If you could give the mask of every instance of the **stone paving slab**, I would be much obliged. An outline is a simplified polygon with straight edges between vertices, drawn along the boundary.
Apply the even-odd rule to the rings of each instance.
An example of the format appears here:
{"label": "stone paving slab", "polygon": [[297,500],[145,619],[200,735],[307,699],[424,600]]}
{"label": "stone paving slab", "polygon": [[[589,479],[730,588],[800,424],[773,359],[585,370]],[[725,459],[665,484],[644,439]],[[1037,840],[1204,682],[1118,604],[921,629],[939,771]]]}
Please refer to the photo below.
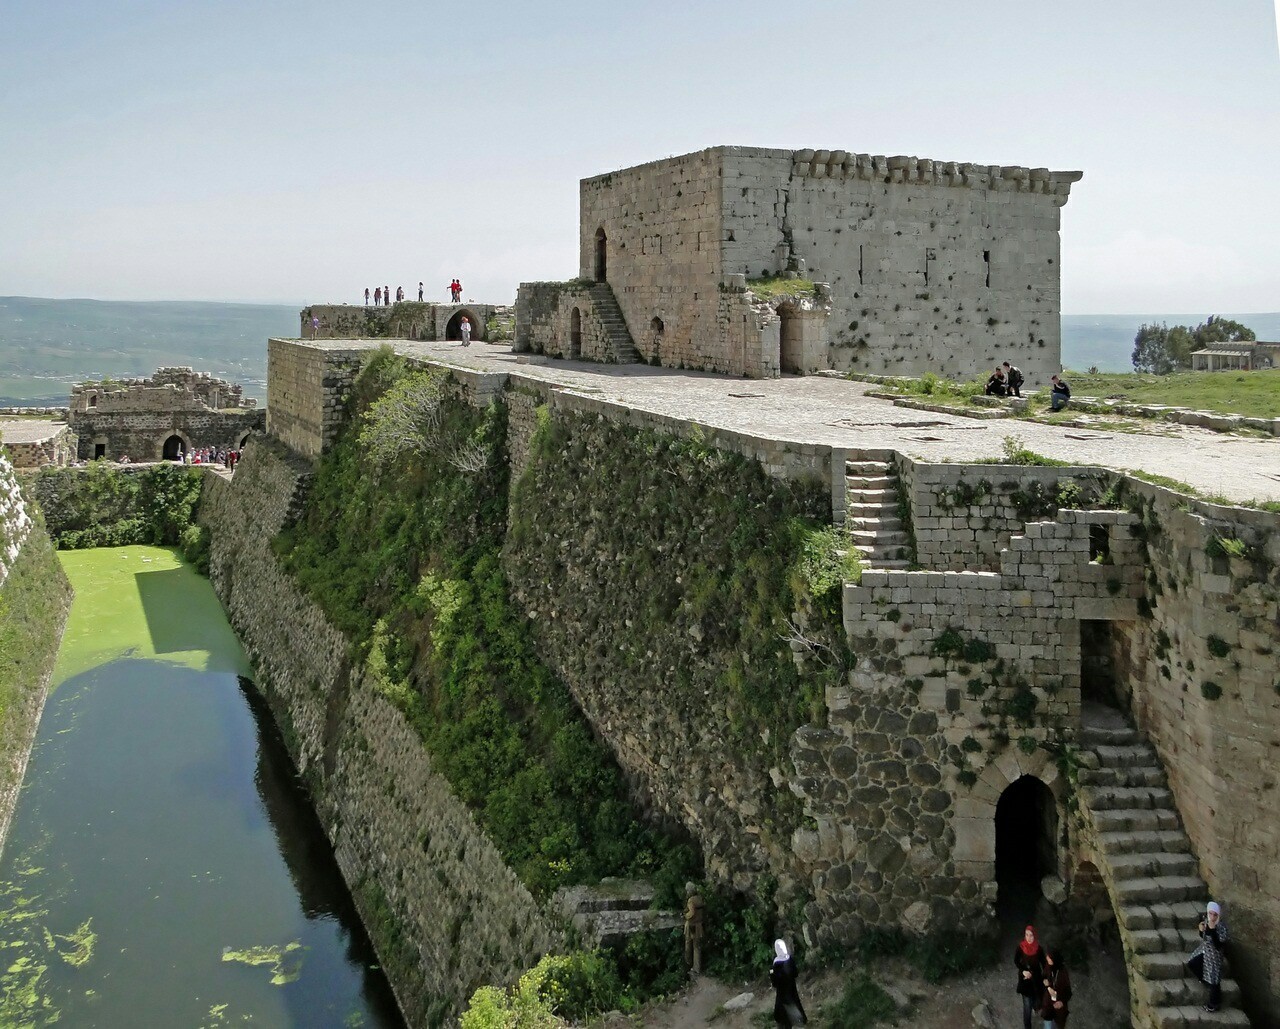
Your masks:
{"label": "stone paving slab", "polygon": [[759,380],[638,365],[607,365],[512,353],[506,345],[390,340],[300,340],[302,345],[339,350],[374,349],[389,342],[399,353],[463,368],[559,384],[569,391],[654,413],[696,421],[702,424],[787,441],[854,449],[890,448],[928,462],[962,462],[1001,456],[1004,437],[1015,434],[1032,451],[1075,464],[1144,471],[1187,482],[1201,491],[1223,495],[1233,500],[1280,500],[1280,439],[1238,438],[1195,427],[1158,423],[1159,435],[1004,420],[988,422],[946,414],[905,409],[865,394],[876,389],[875,384],[816,376]]}

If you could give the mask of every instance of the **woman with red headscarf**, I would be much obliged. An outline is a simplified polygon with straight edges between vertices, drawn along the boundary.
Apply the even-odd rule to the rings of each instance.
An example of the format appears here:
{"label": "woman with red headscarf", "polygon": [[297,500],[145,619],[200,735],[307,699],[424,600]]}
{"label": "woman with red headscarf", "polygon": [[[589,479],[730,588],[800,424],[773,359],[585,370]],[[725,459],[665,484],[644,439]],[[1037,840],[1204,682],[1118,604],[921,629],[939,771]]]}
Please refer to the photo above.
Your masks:
{"label": "woman with red headscarf", "polygon": [[1024,1029],[1032,1029],[1033,1015],[1037,1014],[1040,1008],[1044,967],[1044,953],[1038,942],[1034,926],[1028,925],[1020,942],[1014,953],[1014,960],[1017,971],[1017,992],[1022,1000]]}

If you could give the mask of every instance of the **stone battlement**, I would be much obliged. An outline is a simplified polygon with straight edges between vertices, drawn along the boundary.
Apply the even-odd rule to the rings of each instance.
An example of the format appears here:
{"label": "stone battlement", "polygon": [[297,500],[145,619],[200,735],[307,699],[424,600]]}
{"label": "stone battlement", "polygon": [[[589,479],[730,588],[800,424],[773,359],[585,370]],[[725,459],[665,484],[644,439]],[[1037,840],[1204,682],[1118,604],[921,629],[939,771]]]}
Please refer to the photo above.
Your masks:
{"label": "stone battlement", "polygon": [[840,150],[833,151],[805,149],[792,153],[792,174],[803,177],[840,179],[847,178],[888,183],[901,183],[1049,194],[1067,198],[1071,185],[1083,177],[1083,171],[1052,171],[1046,168],[986,165],[904,156],[853,154]]}

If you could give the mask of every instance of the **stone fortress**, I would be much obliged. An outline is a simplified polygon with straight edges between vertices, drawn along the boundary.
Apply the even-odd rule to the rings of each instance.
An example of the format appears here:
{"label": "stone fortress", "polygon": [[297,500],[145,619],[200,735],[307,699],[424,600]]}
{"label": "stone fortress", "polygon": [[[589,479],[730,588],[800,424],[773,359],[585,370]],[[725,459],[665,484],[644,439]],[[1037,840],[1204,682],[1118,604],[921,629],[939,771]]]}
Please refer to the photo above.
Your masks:
{"label": "stone fortress", "polygon": [[[582,180],[580,188],[580,278],[568,283],[522,283],[517,304],[516,350],[603,361],[632,361],[758,377],[827,370],[972,378],[1009,359],[1035,383],[1060,369],[1060,213],[1081,173],[826,151],[718,147]],[[768,280],[769,290],[752,289],[757,280]]]}
{"label": "stone fortress", "polygon": [[127,455],[133,462],[172,460],[191,449],[204,446],[240,449],[250,435],[265,428],[265,412],[256,408],[256,400],[244,398],[241,386],[185,367],[161,367],[151,377],[77,384],[71,392],[67,425],[78,439],[77,455],[80,460],[103,458],[115,460]]}
{"label": "stone fortress", "polygon": [[[972,454],[922,459],[919,430],[895,429],[893,445],[867,443],[889,406],[845,426],[823,414],[823,435],[718,424],[718,400],[690,401],[692,376],[639,369],[649,390],[680,392],[680,415],[622,397],[610,369],[538,360],[527,355],[655,364],[766,378],[824,370],[975,376],[1010,358],[1034,381],[1059,369],[1058,214],[1079,174],[807,151],[717,148],[582,181],[580,279],[520,286],[515,354],[432,345],[449,339],[450,305],[306,308],[301,339],[269,341],[266,429],[230,480],[210,476],[200,519],[213,532],[211,577],[286,736],[405,1011],[456,1011],[477,981],[509,981],[560,939],[554,917],[536,904],[432,765],[404,718],[352,668],[346,642],[278,560],[271,542],[302,510],[316,462],[339,436],[360,362],[385,341],[417,366],[442,369],[469,403],[504,410],[506,456],[513,481],[530,465],[539,424],[552,424],[584,455],[604,423],[698,439],[700,446],[745,456],[774,478],[817,483],[865,561],[860,579],[842,588],[843,626],[857,661],[786,745],[787,760],[763,771],[727,723],[725,698],[708,691],[675,716],[656,677],[648,691],[619,690],[596,634],[574,618],[617,569],[558,537],[537,541],[566,565],[557,577],[504,568],[540,651],[656,814],[679,823],[700,845],[710,876],[743,890],[769,875],[800,908],[787,928],[813,944],[849,944],[870,925],[937,934],[990,924],[992,906],[1012,881],[1027,878],[1055,910],[1115,924],[1124,945],[1134,1025],[1149,1029],[1248,1024],[1280,1021],[1280,807],[1275,754],[1280,742],[1280,515],[1198,500],[1110,468],[976,463]],[[1181,973],[1204,899],[1222,899],[1235,935],[1224,1012],[1203,1014],[1199,987]],[[792,404],[800,392],[837,391],[848,406],[855,383],[765,382],[750,396]],[[114,394],[73,395],[73,418],[92,419]],[[606,535],[599,511],[572,511],[582,538]],[[795,800],[804,817],[780,832],[770,813]],[[151,379],[135,395],[180,389]],[[701,660],[700,637],[680,641]]]}

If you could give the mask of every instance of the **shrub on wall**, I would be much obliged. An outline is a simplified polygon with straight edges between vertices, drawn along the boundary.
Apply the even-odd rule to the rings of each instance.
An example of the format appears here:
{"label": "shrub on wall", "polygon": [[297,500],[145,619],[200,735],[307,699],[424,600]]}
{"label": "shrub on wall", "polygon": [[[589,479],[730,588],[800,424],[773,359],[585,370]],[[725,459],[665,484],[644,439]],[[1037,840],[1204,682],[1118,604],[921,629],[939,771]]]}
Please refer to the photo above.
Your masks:
{"label": "shrub on wall", "polygon": [[[379,351],[362,371],[353,388],[353,417],[337,442],[321,460],[302,518],[276,541],[286,567],[352,643],[353,654],[379,689],[408,716],[444,776],[524,883],[540,897],[563,885],[600,880],[604,875],[646,875],[666,884],[697,876],[700,863],[693,847],[641,825],[613,757],[591,732],[565,686],[539,661],[524,619],[511,603],[498,555],[506,531],[505,409],[497,403],[480,412],[464,402],[438,373],[410,372],[390,351]],[[387,439],[388,421],[410,430],[403,453],[380,446],[378,462],[371,459],[369,439]],[[421,447],[413,434],[428,429],[440,445]],[[458,460],[463,452],[484,454],[481,462]]]}
{"label": "shrub on wall", "polygon": [[141,471],[126,470],[97,462],[84,469],[45,469],[36,474],[31,490],[45,513],[51,535],[60,550],[141,544],[178,545],[185,530],[192,526],[204,479],[201,471],[164,464],[156,465]]}

